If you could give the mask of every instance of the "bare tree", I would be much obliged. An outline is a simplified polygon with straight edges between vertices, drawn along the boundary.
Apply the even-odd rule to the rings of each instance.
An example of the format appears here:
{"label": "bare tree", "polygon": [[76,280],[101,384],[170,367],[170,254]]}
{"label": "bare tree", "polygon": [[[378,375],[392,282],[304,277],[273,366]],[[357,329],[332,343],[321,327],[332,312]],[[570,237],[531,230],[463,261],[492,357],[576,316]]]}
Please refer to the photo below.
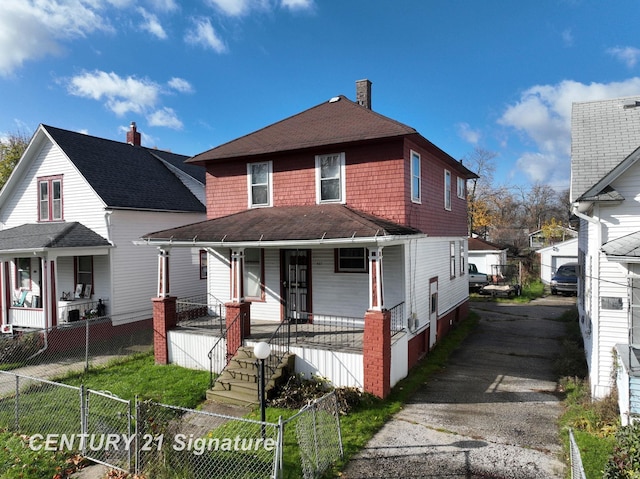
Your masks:
{"label": "bare tree", "polygon": [[466,167],[477,174],[480,177],[468,181],[467,198],[469,210],[468,221],[468,235],[471,236],[477,230],[476,217],[480,211],[484,211],[484,205],[486,197],[492,190],[493,176],[496,168],[494,161],[496,153],[484,149],[480,147],[476,147],[471,153],[466,156],[462,160]]}

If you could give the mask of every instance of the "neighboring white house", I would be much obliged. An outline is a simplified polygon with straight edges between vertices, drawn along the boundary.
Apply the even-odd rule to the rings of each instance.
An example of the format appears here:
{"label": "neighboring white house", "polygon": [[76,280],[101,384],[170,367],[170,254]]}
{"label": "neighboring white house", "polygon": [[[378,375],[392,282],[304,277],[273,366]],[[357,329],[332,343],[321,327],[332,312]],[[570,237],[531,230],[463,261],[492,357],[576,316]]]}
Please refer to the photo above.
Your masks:
{"label": "neighboring white house", "polygon": [[501,267],[507,264],[507,250],[487,241],[477,238],[468,238],[468,262],[476,265],[479,272],[489,275],[501,273],[502,269],[495,267]]}
{"label": "neighboring white house", "polygon": [[533,232],[529,234],[529,247],[533,249],[540,249],[551,245],[569,240],[569,239],[578,237],[578,232],[570,228],[564,227],[557,227],[554,231],[553,237],[549,238],[542,229]]}
{"label": "neighboring white house", "polygon": [[[157,295],[156,251],[134,246],[133,241],[150,229],[177,226],[205,219],[204,194],[205,171],[201,167],[185,164],[186,156],[140,146],[140,134],[133,123],[127,135],[128,144],[43,125],[39,127],[0,194],[0,315],[3,331],[8,332],[15,328],[47,328],[82,318],[89,311],[110,315],[116,324],[150,317],[152,310],[151,298]],[[183,249],[174,253],[173,290],[182,295],[205,293],[206,279],[201,278],[199,250]]]}
{"label": "neighboring white house", "polygon": [[614,349],[618,347],[618,354],[624,367],[619,370],[627,378],[619,382],[619,393],[623,414],[640,412],[636,405],[634,410],[634,383],[639,370],[636,352],[640,343],[640,232],[640,137],[640,96],[573,104],[572,121],[572,163],[571,198],[574,214],[580,218],[578,253],[580,273],[577,304],[586,353],[592,395],[598,399],[611,392],[613,384],[612,376],[615,371]]}
{"label": "neighboring white house", "polygon": [[564,264],[578,261],[578,238],[572,238],[572,239],[539,249],[537,252],[540,256],[540,273],[541,279],[544,284],[550,284],[551,279],[558,268]]}

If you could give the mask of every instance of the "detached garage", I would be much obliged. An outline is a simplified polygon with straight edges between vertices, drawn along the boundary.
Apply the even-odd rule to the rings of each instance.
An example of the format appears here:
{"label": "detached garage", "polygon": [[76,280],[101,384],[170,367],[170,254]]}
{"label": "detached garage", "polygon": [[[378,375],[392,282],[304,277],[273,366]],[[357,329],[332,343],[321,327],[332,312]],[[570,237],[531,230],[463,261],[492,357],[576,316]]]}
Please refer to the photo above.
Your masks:
{"label": "detached garage", "polygon": [[541,274],[541,279],[544,284],[550,284],[552,276],[559,267],[566,263],[578,261],[578,238],[574,238],[569,240],[543,248],[536,252],[540,254]]}

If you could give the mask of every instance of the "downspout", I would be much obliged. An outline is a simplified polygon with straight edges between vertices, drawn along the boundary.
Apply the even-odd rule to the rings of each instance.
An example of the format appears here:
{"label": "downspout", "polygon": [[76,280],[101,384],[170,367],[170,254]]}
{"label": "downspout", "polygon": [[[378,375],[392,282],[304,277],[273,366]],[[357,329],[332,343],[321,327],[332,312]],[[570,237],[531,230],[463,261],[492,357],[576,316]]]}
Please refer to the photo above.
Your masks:
{"label": "downspout", "polygon": [[[596,226],[598,251],[596,255],[598,276],[600,269],[600,247],[602,244],[602,224],[600,220],[582,213],[578,209],[579,205],[577,202],[572,204],[572,213],[578,217]],[[596,328],[591,327],[592,343],[592,349],[591,353],[594,361],[591,366],[599,364],[599,307],[592,308],[592,314],[596,314],[596,323],[598,327]],[[594,386],[592,381],[591,388],[591,393],[594,394]],[[593,287],[590,292],[592,299],[593,297]],[[596,368],[596,374],[599,375],[598,368]],[[591,323],[593,327],[593,316]],[[583,301],[587,298],[583,297]],[[590,376],[591,372],[592,368],[590,368]]]}

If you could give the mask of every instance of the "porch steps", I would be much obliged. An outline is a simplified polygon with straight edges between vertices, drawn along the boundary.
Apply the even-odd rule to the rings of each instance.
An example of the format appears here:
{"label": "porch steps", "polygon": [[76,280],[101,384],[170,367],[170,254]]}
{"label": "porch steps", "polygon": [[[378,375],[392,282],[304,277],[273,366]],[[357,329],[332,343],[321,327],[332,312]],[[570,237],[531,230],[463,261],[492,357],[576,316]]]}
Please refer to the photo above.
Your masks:
{"label": "porch steps", "polygon": [[[209,389],[206,394],[207,399],[224,403],[253,407],[259,405],[259,364],[253,353],[253,347],[241,347],[222,373],[218,377],[215,382],[213,388]],[[272,397],[275,387],[285,381],[293,368],[295,356],[287,353],[277,367],[275,372],[265,385],[266,397]],[[266,375],[270,373],[267,367]]]}

